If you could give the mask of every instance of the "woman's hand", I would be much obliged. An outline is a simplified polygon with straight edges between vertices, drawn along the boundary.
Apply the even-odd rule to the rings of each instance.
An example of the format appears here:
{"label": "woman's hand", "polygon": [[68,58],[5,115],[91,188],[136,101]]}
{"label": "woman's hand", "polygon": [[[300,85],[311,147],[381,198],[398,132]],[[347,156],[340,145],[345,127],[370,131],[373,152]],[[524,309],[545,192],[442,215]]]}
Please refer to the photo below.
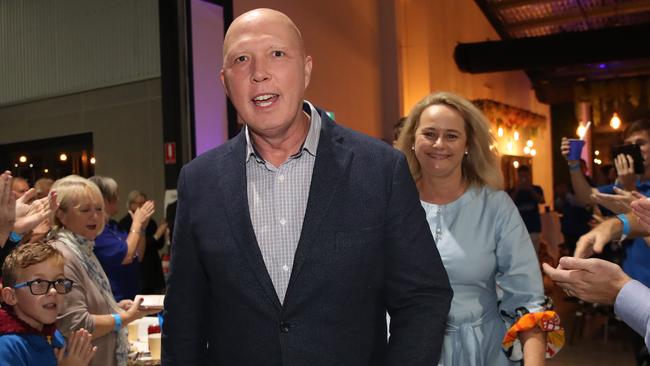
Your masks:
{"label": "woman's hand", "polygon": [[123,310],[126,311],[132,306],[133,302],[134,301],[127,299],[125,299],[118,302],[118,307]]}
{"label": "woman's hand", "polygon": [[72,332],[64,347],[59,349],[54,350],[58,366],[87,366],[93,357],[97,350],[97,347],[92,345],[92,337],[89,332],[82,328],[75,332]]}
{"label": "woman's hand", "polygon": [[140,307],[143,301],[143,297],[138,297],[136,296],[135,300],[131,302],[130,306],[125,312],[121,314],[122,320],[123,325],[126,325],[147,315],[154,314],[160,312],[160,309],[141,309]]}
{"label": "woman's hand", "polygon": [[133,221],[132,225],[131,230],[135,230],[140,231],[145,229],[147,225],[149,220],[155,211],[155,206],[154,201],[150,200],[145,202],[144,204],[133,212],[129,211]]}
{"label": "woman's hand", "polygon": [[158,240],[166,234],[168,227],[168,226],[167,222],[163,220],[163,221],[158,227],[154,235],[154,239],[157,240]]}

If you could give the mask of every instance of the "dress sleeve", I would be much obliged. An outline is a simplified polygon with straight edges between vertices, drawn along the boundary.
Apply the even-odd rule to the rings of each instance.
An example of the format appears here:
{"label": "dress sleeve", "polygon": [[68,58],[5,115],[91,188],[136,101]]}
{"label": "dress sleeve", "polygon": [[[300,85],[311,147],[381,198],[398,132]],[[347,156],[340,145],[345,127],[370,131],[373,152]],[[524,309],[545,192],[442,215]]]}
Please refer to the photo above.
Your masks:
{"label": "dress sleeve", "polygon": [[[86,273],[77,259],[71,256],[72,253],[64,249],[65,263],[65,276],[75,282],[71,291],[64,296],[65,305],[57,320],[57,328],[65,335],[73,331],[83,328],[87,330],[91,333],[95,331],[95,325],[94,320],[88,310],[86,293],[91,290],[86,288]],[[57,248],[62,249],[59,245]]]}
{"label": "dress sleeve", "polygon": [[538,261],[529,235],[516,207],[510,198],[498,191],[499,201],[497,212],[496,245],[497,269],[496,282],[501,295],[499,310],[509,329],[503,340],[503,347],[509,357],[513,360],[519,360],[523,357],[522,348],[518,339],[518,333],[526,331],[536,326],[547,332],[547,357],[552,357],[557,353],[564,343],[564,332],[559,323],[559,317],[554,311],[550,310],[551,306],[544,295],[541,273]]}

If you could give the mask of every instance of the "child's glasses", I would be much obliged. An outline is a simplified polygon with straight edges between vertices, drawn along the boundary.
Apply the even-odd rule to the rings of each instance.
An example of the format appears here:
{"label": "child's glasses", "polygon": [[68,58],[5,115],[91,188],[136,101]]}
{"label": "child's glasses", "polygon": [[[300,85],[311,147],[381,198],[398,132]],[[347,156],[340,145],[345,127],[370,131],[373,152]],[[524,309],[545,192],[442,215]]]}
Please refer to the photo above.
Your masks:
{"label": "child's glasses", "polygon": [[49,281],[41,279],[35,279],[35,280],[19,283],[13,286],[14,289],[25,287],[29,287],[30,291],[33,295],[42,295],[48,293],[51,287],[55,289],[57,293],[62,294],[66,294],[70,292],[74,284],[73,280],[67,279],[58,279],[54,281]]}

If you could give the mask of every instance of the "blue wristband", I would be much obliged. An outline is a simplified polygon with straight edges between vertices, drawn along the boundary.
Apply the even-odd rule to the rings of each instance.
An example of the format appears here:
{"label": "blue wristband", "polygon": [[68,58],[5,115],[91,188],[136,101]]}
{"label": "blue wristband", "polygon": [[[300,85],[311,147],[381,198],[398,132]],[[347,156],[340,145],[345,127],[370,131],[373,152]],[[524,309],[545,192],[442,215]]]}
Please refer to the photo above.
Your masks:
{"label": "blue wristband", "polygon": [[12,231],[9,237],[12,242],[19,243],[22,239],[23,235],[21,235],[17,233]]}
{"label": "blue wristband", "polygon": [[119,332],[122,327],[122,320],[120,315],[115,313],[111,314],[111,315],[113,318],[115,323],[114,326],[114,332]]}
{"label": "blue wristband", "polygon": [[629,221],[625,214],[620,214],[616,216],[622,223],[623,224],[622,237],[626,237],[630,232],[630,230],[631,230]]}
{"label": "blue wristband", "polygon": [[581,170],[581,166],[580,162],[576,163],[569,163],[568,166],[570,171],[576,171]]}

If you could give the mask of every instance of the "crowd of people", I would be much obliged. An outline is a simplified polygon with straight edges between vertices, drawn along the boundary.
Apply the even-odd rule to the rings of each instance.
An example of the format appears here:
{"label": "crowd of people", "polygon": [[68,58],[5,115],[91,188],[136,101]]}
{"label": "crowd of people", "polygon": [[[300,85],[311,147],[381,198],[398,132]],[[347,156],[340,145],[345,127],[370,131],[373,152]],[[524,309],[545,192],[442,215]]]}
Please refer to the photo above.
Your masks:
{"label": "crowd of people", "polygon": [[[2,248],[2,281],[0,317],[0,365],[126,365],[129,348],[126,325],[156,311],[141,307],[140,293],[165,294],[162,365],[460,365],[540,365],[561,350],[565,339],[560,319],[545,295],[538,255],[541,229],[539,205],[545,203],[542,189],[532,184],[530,166],[519,166],[517,184],[506,193],[489,121],[471,101],[450,92],[436,92],[424,97],[401,122],[393,146],[340,126],[304,96],[313,69],[299,30],[285,14],[269,9],[256,9],[235,18],[225,35],[221,79],[244,127],[239,136],[189,162],[180,173],[174,218],[158,226],[152,218],[156,205],[138,190],[127,195],[127,215],[118,221],[118,182],[107,176],[82,177],[74,175],[34,184],[6,172],[0,175],[0,244]],[[645,236],[650,236],[650,201],[644,195],[650,186],[650,169],[637,181],[629,155],[616,159],[617,183],[592,190],[579,161],[568,160],[573,190],[562,202],[567,213],[570,206],[585,209],[599,203],[616,215],[587,232],[573,233],[576,256],[561,258],[558,266],[543,264],[543,271],[570,296],[614,306],[616,314],[649,342],[650,311]],[[587,259],[610,241],[640,237],[624,247],[627,255],[622,267],[601,259]],[[626,142],[638,144],[650,168],[650,122],[640,121],[627,128]],[[171,274],[165,284],[159,253],[173,227]],[[568,157],[568,140],[563,142],[562,153]]]}

